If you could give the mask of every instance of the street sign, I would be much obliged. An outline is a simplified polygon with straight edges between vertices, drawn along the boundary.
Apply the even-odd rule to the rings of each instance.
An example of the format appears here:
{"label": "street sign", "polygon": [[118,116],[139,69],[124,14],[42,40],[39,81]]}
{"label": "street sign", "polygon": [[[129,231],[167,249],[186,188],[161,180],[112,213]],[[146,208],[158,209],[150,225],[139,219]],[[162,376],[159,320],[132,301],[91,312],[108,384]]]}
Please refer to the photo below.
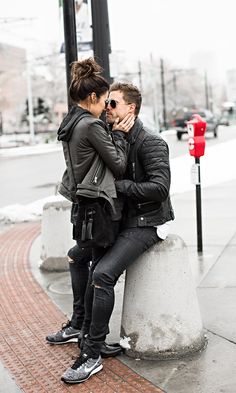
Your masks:
{"label": "street sign", "polygon": [[191,180],[194,185],[199,185],[200,183],[200,164],[193,164],[191,168]]}

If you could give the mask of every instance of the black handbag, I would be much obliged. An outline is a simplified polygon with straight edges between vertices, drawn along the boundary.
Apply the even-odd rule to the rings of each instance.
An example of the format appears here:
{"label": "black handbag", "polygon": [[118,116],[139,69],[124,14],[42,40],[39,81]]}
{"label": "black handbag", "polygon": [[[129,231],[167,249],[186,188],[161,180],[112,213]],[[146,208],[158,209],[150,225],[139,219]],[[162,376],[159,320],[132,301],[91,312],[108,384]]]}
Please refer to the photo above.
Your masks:
{"label": "black handbag", "polygon": [[[113,176],[111,172],[107,167],[99,155],[97,154],[94,159],[90,169],[80,184],[76,183],[72,162],[70,150],[69,141],[67,141],[70,167],[75,187],[78,204],[75,204],[76,208],[73,211],[73,239],[82,247],[107,247],[113,244],[118,234],[119,227],[119,223],[113,220],[116,210],[113,199],[116,195],[115,185]],[[102,185],[105,182],[109,191],[109,195],[107,195]]]}
{"label": "black handbag", "polygon": [[81,197],[78,201],[78,208],[76,220],[73,231],[73,237],[78,243],[82,247],[107,247],[113,244],[115,240],[117,233],[117,223],[112,221],[110,213],[109,215],[108,202],[102,198],[98,198],[94,199]]}

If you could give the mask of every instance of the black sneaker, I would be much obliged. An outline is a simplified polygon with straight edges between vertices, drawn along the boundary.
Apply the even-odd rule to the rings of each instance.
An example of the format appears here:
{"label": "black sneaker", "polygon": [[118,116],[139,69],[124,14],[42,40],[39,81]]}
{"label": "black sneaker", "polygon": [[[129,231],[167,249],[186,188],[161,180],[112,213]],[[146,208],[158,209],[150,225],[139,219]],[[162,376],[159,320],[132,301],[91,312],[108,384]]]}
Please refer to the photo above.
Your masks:
{"label": "black sneaker", "polygon": [[62,329],[55,333],[49,334],[51,335],[46,336],[46,341],[51,344],[62,344],[72,342],[78,342],[78,336],[80,332],[80,330],[79,329],[75,329],[71,326],[71,322],[69,320],[67,323],[62,325]]}
{"label": "black sneaker", "polygon": [[97,359],[91,358],[89,358],[87,354],[83,352],[80,356],[75,362],[72,367],[67,369],[62,376],[61,379],[63,382],[71,384],[81,383],[85,381],[91,377],[94,374],[98,373],[103,367],[100,355]]}

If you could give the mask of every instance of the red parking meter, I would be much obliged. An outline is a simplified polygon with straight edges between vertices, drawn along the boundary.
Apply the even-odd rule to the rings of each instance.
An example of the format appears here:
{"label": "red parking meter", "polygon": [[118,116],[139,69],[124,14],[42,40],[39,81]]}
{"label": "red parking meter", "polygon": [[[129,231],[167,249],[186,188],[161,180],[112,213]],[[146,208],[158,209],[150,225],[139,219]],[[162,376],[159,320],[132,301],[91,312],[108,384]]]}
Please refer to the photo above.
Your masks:
{"label": "red parking meter", "polygon": [[203,248],[202,241],[202,225],[201,202],[201,188],[200,165],[200,157],[204,155],[205,149],[205,134],[207,123],[203,120],[201,116],[197,114],[194,114],[191,120],[187,122],[187,128],[189,136],[188,144],[189,146],[189,151],[191,156],[195,157],[195,163],[192,167],[192,172],[195,176],[193,181],[196,186],[196,207],[197,229],[197,244],[198,252],[202,252]]}
{"label": "red parking meter", "polygon": [[190,155],[198,158],[204,155],[205,149],[205,134],[207,122],[202,119],[200,115],[196,114],[194,114],[191,120],[187,122],[187,128],[189,136],[188,145],[189,143],[189,149]]}

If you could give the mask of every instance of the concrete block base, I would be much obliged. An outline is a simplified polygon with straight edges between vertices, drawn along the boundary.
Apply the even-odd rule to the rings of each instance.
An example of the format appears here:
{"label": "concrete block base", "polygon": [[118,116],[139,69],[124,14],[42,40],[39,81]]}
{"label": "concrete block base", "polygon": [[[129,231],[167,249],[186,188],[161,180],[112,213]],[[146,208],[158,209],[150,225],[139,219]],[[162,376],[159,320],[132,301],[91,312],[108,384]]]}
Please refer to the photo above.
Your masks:
{"label": "concrete block base", "polygon": [[186,356],[203,349],[206,345],[206,339],[203,330],[196,292],[189,264],[187,249],[182,239],[175,235],[170,235],[166,240],[153,246],[135,261],[127,270],[124,297],[121,333],[121,343],[127,350],[127,356],[143,359],[174,359]]}
{"label": "concrete block base", "polygon": [[63,198],[61,197],[55,197],[55,201],[46,203],[43,208],[42,225],[41,248],[41,261],[40,268],[49,271],[64,271],[69,269],[67,258],[67,253],[69,249],[75,245],[75,241],[72,238],[72,226],[70,219],[71,203]]}

